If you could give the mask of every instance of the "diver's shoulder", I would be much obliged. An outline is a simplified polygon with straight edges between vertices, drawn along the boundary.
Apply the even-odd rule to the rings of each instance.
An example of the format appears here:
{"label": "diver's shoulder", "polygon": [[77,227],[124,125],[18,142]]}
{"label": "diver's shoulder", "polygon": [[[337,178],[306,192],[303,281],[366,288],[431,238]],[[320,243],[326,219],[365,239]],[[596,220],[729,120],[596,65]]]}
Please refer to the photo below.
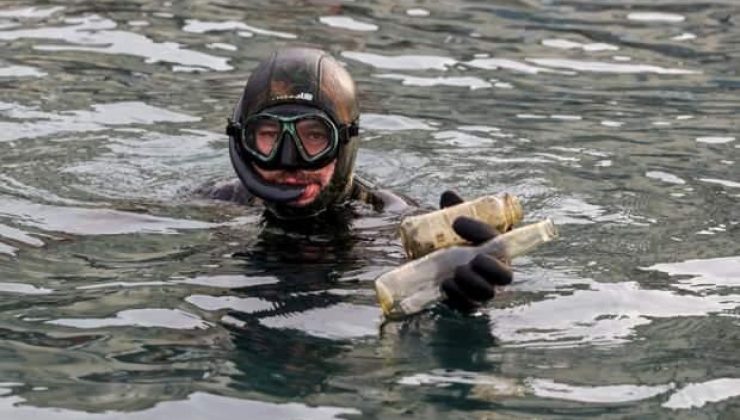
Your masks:
{"label": "diver's shoulder", "polygon": [[199,187],[194,191],[194,195],[203,198],[232,202],[234,203],[248,205],[254,203],[255,197],[248,192],[239,179],[227,179],[225,180],[218,180],[209,182]]}
{"label": "diver's shoulder", "polygon": [[388,189],[380,188],[375,184],[368,180],[358,175],[354,175],[353,180],[353,198],[367,203],[373,206],[377,211],[396,213],[402,213],[418,207],[418,204],[410,198],[394,192]]}

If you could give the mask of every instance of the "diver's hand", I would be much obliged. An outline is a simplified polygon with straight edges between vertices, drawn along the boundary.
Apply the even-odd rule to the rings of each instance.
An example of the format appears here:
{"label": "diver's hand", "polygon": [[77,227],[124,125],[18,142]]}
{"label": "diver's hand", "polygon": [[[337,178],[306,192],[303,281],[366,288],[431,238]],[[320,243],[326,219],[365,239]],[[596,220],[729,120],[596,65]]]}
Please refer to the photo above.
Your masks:
{"label": "diver's hand", "polygon": [[[514,277],[510,266],[490,255],[480,254],[468,263],[456,267],[453,277],[443,281],[441,288],[447,298],[444,302],[450,307],[465,313],[470,313],[495,296],[495,286],[509,285]],[[494,228],[480,221],[466,217],[458,217],[453,223],[453,228],[458,235],[475,245],[477,245],[495,237],[498,233]],[[440,198],[440,207],[444,208],[462,203],[464,200],[452,191],[445,191]]]}

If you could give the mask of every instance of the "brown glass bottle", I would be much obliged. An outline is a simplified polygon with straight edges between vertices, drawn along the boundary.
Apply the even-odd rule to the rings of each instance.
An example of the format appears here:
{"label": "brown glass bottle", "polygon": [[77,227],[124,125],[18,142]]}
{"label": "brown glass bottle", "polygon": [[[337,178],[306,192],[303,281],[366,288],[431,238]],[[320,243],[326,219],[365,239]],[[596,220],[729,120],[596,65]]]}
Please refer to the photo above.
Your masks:
{"label": "brown glass bottle", "polygon": [[405,251],[408,258],[415,259],[423,256],[435,250],[452,246],[466,244],[467,242],[453,231],[452,224],[457,217],[465,216],[480,220],[490,225],[502,233],[506,232],[522,220],[523,212],[521,204],[515,196],[506,193],[500,196],[486,196],[432,212],[404,219],[400,225],[400,236]]}

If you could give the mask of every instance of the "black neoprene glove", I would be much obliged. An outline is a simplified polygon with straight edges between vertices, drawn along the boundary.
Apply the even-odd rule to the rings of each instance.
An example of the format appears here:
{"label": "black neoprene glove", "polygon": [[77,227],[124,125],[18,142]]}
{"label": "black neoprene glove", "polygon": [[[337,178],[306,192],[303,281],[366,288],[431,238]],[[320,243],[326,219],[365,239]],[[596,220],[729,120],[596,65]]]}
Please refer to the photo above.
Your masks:
{"label": "black neoprene glove", "polygon": [[[445,302],[448,306],[465,313],[470,313],[495,296],[495,286],[509,285],[514,277],[510,266],[493,256],[481,254],[466,264],[461,265],[456,268],[453,277],[443,281],[441,288],[447,298]],[[458,217],[453,223],[453,228],[458,235],[475,245],[477,245],[495,237],[498,233],[494,228],[478,220],[466,217]],[[445,191],[440,198],[440,207],[444,208],[459,204],[465,201],[453,191]]]}

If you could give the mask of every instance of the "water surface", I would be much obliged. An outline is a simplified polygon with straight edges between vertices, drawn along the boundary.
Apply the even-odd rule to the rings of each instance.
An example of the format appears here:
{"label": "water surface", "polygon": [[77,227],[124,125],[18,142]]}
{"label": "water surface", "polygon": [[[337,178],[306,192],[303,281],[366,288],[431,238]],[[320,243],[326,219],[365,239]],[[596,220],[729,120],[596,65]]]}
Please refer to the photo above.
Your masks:
{"label": "water surface", "polygon": [[[110,1],[7,1],[0,6],[0,267],[0,417],[58,419],[271,418],[571,418],[575,416],[733,418],[740,414],[740,241],[739,8],[735,0],[590,1],[582,0],[304,2]],[[260,223],[260,210],[195,198],[191,192],[204,183],[233,177],[222,127],[248,75],[258,61],[276,47],[296,44],[322,47],[340,58],[357,80],[362,100],[362,144],[357,171],[375,182],[433,206],[442,190],[453,189],[468,197],[507,191],[522,197],[528,222],[551,216],[560,227],[563,239],[515,263],[515,281],[480,317],[461,317],[442,309],[381,327],[372,287],[374,277],[404,261],[394,230],[398,217],[357,209],[367,216],[321,234],[290,233]]]}

